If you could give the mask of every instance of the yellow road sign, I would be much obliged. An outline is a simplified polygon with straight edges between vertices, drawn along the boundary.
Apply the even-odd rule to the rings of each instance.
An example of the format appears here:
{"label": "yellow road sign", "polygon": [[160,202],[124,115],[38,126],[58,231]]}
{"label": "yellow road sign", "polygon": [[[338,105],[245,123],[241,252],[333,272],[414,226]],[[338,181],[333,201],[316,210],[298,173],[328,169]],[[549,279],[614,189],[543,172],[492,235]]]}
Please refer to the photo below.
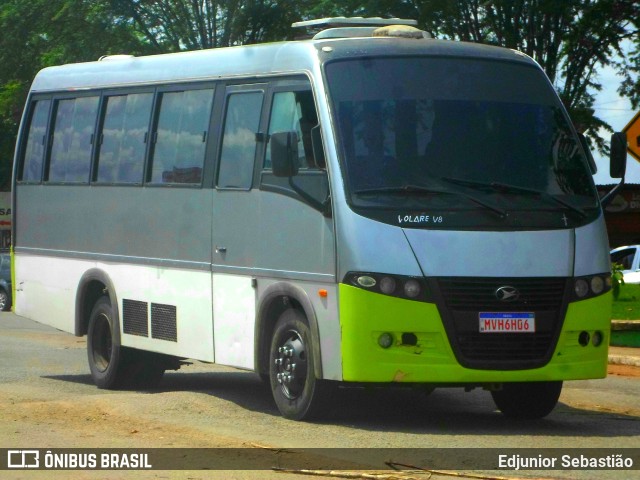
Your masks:
{"label": "yellow road sign", "polygon": [[623,131],[626,135],[627,141],[627,150],[636,160],[640,161],[640,112],[638,112],[628,124],[624,127]]}

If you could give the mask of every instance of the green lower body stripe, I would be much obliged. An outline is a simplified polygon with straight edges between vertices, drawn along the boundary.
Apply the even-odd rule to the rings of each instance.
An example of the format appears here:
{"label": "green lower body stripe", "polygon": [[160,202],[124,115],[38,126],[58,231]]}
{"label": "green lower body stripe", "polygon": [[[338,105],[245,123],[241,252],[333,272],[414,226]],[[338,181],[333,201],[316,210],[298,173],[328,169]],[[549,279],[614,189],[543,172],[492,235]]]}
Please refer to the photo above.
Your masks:
{"label": "green lower body stripe", "polygon": [[[341,284],[339,290],[342,339],[343,381],[364,382],[456,383],[480,383],[561,380],[603,378],[606,374],[610,330],[611,298],[610,294],[570,304],[554,354],[544,367],[522,370],[485,370],[465,368],[458,363],[448,340],[438,309],[435,304],[407,300],[388,296]],[[586,331],[592,337],[597,330],[603,335],[602,343],[597,347],[591,342],[584,346],[579,343],[580,333]],[[379,343],[379,337],[385,333],[392,334],[392,345],[384,349]],[[411,345],[402,343],[403,332],[411,338]]]}

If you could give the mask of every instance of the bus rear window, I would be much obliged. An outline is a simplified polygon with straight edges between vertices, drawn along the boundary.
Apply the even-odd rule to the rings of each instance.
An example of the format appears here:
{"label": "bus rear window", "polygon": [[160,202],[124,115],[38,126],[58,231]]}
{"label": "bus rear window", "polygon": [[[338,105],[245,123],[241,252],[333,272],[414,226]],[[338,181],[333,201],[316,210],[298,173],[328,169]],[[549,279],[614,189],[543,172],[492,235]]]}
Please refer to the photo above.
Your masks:
{"label": "bus rear window", "polygon": [[25,147],[21,176],[21,180],[25,182],[40,182],[42,178],[42,171],[46,147],[46,131],[51,100],[43,100],[34,102]]}

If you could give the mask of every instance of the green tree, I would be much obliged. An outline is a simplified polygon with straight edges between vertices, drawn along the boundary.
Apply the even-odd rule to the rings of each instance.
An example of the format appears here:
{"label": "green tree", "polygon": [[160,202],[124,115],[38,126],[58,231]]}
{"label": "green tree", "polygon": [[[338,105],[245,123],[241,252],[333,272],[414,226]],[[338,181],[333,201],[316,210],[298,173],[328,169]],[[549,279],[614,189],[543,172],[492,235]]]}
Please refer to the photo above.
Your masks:
{"label": "green tree", "polygon": [[[619,89],[619,93],[623,96],[629,98],[634,109],[640,109],[640,35],[636,35],[634,42],[630,42],[631,47],[628,56],[628,62],[622,61],[617,63],[618,70],[624,79]],[[635,24],[636,30],[640,28],[640,16],[636,18]]]}
{"label": "green tree", "polygon": [[128,23],[153,46],[161,50],[172,51],[190,50],[249,44],[287,39],[292,37],[290,25],[301,18],[302,14],[313,2],[308,0],[288,1],[258,0],[231,0],[223,1],[201,0],[111,0],[110,4],[115,14]]}
{"label": "green tree", "polygon": [[107,2],[83,0],[5,0],[0,3],[0,63],[2,67],[0,71],[0,189],[9,190],[15,140],[22,110],[30,84],[37,72],[44,67],[65,63],[95,60],[104,54],[125,53],[143,54],[152,51],[127,24],[113,15]]}
{"label": "green tree", "polygon": [[578,130],[585,131],[600,151],[606,151],[606,142],[596,134],[601,127],[611,131],[610,126],[596,116],[593,106],[596,92],[603,88],[597,79],[598,68],[615,64],[615,57],[624,55],[621,49],[623,39],[636,37],[639,31],[634,23],[640,16],[640,4],[635,0],[565,0],[561,2],[550,0],[494,0],[486,2],[477,0],[462,0],[454,1],[434,0],[420,3],[427,7],[420,12],[422,21],[432,33],[446,37],[504,46],[522,51],[536,60],[545,71],[558,91]]}
{"label": "green tree", "polygon": [[[600,128],[611,131],[610,126],[596,116],[593,106],[596,94],[602,87],[597,78],[598,69],[605,66],[616,66],[627,76],[620,91],[634,101],[634,106],[640,105],[640,42],[639,37],[640,3],[636,0],[376,0],[331,2],[327,0],[320,0],[309,11],[310,16],[351,15],[411,18],[419,20],[419,26],[438,38],[451,39],[502,46],[519,50],[534,58],[545,71],[558,91],[578,130],[585,132],[601,152],[607,151],[606,141],[597,134]],[[636,50],[631,57],[626,59],[620,45],[625,39],[635,39]]]}
{"label": "green tree", "polygon": [[[98,59],[101,55],[118,53],[145,54],[228,46],[295,38],[290,24],[298,20],[334,16],[371,16],[413,18],[435,37],[498,45],[517,49],[533,57],[544,69],[558,91],[579,130],[584,131],[602,152],[606,150],[605,141],[596,134],[600,127],[611,129],[593,113],[594,94],[602,88],[597,79],[597,68],[615,64],[627,77],[619,90],[631,99],[635,106],[640,105],[640,42],[638,35],[640,3],[636,0],[345,0],[338,2],[323,0],[36,0],[2,0],[0,4],[0,66],[0,188],[8,188],[13,147],[22,108],[31,81],[38,70],[49,65]],[[620,44],[626,39],[635,39],[635,50],[629,58],[625,57]]]}

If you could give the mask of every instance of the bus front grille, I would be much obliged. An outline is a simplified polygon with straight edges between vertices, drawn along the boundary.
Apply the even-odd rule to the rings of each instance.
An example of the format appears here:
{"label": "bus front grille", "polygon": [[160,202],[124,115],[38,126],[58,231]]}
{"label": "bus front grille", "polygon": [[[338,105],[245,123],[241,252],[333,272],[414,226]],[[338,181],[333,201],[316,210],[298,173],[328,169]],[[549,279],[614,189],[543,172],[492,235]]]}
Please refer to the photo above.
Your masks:
{"label": "bus front grille", "polygon": [[[458,360],[466,368],[507,370],[533,368],[541,367],[548,362],[555,348],[566,309],[566,300],[568,281],[564,278],[440,278],[434,286],[438,294],[438,304],[449,339]],[[512,332],[492,333],[480,332],[480,315],[484,312],[511,313],[533,313],[535,320],[535,333],[516,333]],[[499,289],[507,286],[511,292],[515,291],[516,295],[505,301],[500,299]]]}
{"label": "bus front grille", "polygon": [[[473,279],[447,278],[439,281],[441,291],[448,308],[455,310],[467,310],[476,311],[480,309],[487,311],[499,311],[509,309],[516,309],[520,311],[557,309],[561,306],[565,290],[566,280],[562,278],[536,278],[532,279],[510,278],[501,279],[491,278],[477,278]],[[507,286],[517,289],[519,295],[514,301],[506,302],[499,300],[496,294],[497,289]]]}

